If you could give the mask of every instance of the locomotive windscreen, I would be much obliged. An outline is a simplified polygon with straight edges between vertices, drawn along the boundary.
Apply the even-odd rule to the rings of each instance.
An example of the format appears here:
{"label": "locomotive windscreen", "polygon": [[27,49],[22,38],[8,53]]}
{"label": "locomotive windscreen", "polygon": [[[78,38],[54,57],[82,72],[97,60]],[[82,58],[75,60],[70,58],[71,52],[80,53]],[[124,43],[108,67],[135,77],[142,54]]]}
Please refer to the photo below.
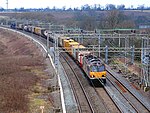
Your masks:
{"label": "locomotive windscreen", "polygon": [[103,65],[99,66],[98,67],[98,72],[105,71],[105,66]]}
{"label": "locomotive windscreen", "polygon": [[101,72],[105,70],[105,66],[103,65],[99,66],[95,65],[91,65],[93,66],[90,66],[90,71],[93,72]]}

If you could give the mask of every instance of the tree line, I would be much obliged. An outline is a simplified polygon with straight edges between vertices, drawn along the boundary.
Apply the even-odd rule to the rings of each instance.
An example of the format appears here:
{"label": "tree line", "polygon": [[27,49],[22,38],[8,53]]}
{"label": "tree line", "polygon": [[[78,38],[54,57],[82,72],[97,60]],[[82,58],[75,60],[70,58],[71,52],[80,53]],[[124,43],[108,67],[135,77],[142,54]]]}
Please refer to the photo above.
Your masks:
{"label": "tree line", "polygon": [[[88,11],[92,10],[96,11],[111,10],[117,10],[115,9],[120,10],[150,10],[150,6],[148,7],[147,7],[143,5],[139,5],[138,7],[134,8],[132,4],[131,7],[125,8],[127,7],[123,4],[120,5],[108,4],[105,6],[103,6],[99,4],[90,5],[86,4],[80,7],[72,8],[66,8],[66,6],[61,7],[63,8],[58,8],[54,6],[53,8],[45,7],[47,8],[25,8],[23,7],[19,8],[9,9],[9,11],[14,11],[23,12],[38,11]],[[0,11],[7,11],[7,9],[5,9],[2,7],[0,7]]]}

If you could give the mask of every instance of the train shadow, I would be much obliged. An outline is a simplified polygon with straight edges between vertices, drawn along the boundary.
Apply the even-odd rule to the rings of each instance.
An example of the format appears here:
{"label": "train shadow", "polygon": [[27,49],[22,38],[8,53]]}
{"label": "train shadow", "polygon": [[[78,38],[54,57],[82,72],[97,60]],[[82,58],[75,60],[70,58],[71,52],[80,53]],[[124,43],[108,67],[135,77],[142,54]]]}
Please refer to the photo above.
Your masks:
{"label": "train shadow", "polygon": [[89,80],[90,85],[93,87],[104,87],[104,84],[99,81],[101,80],[95,79],[97,80],[93,79],[95,80]]}

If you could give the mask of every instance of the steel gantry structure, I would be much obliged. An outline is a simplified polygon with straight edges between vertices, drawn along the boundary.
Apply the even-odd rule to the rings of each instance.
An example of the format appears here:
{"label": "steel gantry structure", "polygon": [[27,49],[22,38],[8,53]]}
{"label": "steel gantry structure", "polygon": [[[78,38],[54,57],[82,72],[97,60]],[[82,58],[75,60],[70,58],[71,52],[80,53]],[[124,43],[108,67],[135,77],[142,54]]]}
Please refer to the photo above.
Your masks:
{"label": "steel gantry structure", "polygon": [[[138,34],[134,33],[128,34],[103,34],[91,32],[81,33],[76,32],[74,33],[68,33],[64,32],[64,34],[61,32],[60,34],[63,35],[71,37],[72,38],[82,44],[84,44],[84,41],[90,39],[97,39],[97,43],[93,45],[89,45],[83,50],[86,51],[90,51],[98,54],[95,54],[101,58],[102,54],[104,54],[104,58],[103,58],[105,63],[108,64],[109,59],[108,58],[113,56],[108,55],[110,54],[108,53],[119,53],[124,59],[124,68],[125,74],[127,74],[127,70],[128,64],[132,64],[136,63],[134,61],[137,56],[139,60],[141,57],[141,60],[142,66],[140,67],[141,73],[138,75],[141,80],[141,84],[147,87],[150,87],[150,60],[150,45],[149,40],[150,36],[147,34]],[[107,44],[103,44],[107,41],[110,40],[110,44],[112,40],[116,40],[118,43],[117,45],[113,46]],[[136,39],[139,40],[140,46],[142,47],[138,47],[134,42]],[[58,53],[61,52],[65,52],[62,50],[63,49],[58,47]],[[144,63],[143,64],[143,60],[145,61],[146,58],[148,62]],[[59,34],[59,33],[57,31],[57,34]],[[79,51],[78,49],[75,51]]]}

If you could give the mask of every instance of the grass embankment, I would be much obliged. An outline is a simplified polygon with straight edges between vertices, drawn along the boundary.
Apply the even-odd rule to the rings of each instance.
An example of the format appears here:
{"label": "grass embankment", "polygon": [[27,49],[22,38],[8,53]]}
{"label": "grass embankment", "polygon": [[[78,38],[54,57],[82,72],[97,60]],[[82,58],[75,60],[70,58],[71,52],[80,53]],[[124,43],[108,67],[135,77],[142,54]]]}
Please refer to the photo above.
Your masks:
{"label": "grass embankment", "polygon": [[45,106],[45,111],[51,108],[51,104],[49,100],[48,101],[49,95],[48,86],[44,85],[44,83],[48,78],[47,73],[42,70],[44,70],[46,66],[43,62],[44,62],[44,60],[42,56],[38,51],[37,47],[36,47],[29,41],[21,36],[17,36],[17,35],[13,33],[7,32],[4,30],[0,29],[0,103],[1,101],[0,108],[0,113],[36,113],[40,111],[40,106]]}

